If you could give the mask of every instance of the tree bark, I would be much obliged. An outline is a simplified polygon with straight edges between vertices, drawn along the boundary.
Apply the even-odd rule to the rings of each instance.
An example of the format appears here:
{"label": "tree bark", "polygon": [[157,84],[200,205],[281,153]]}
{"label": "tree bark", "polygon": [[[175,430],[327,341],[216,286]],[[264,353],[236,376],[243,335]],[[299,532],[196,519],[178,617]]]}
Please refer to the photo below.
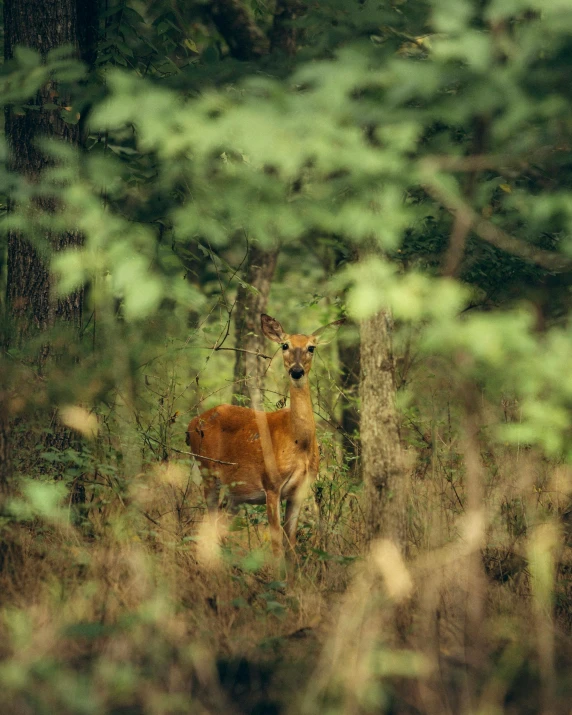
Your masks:
{"label": "tree bark", "polygon": [[237,293],[235,317],[236,347],[240,350],[235,353],[234,385],[233,404],[248,404],[252,395],[255,404],[261,404],[264,377],[268,364],[263,358],[257,357],[256,353],[264,353],[266,341],[260,330],[260,314],[266,311],[271,282],[275,271],[279,250],[266,251],[254,245],[250,247],[248,267],[243,280],[255,290],[245,288],[240,284]]}
{"label": "tree bark", "polygon": [[291,57],[296,54],[298,37],[298,32],[292,23],[304,11],[305,3],[298,0],[277,0],[273,22],[270,32],[270,52],[279,51]]}
{"label": "tree bark", "polygon": [[[52,252],[80,245],[83,237],[75,231],[58,234],[48,233],[34,241],[17,232],[8,232],[6,306],[11,329],[4,342],[20,346],[33,336],[45,334],[40,350],[31,359],[42,371],[49,356],[65,355],[66,347],[62,342],[55,350],[50,344],[48,330],[58,323],[71,327],[77,339],[82,323],[83,290],[77,290],[62,298],[55,299],[49,262]],[[50,51],[63,46],[70,46],[75,56],[92,64],[95,58],[97,19],[97,0],[5,0],[3,5],[4,23],[4,51],[6,60],[12,59],[17,45],[38,51],[44,60]],[[55,162],[41,150],[38,141],[43,138],[57,139],[76,146],[81,144],[81,125],[64,122],[62,109],[71,103],[54,81],[49,81],[27,102],[31,107],[18,114],[8,106],[5,117],[5,131],[9,153],[8,166],[31,184],[39,183],[46,168]],[[4,403],[0,420],[0,469],[10,475],[10,416]],[[59,423],[46,439],[46,446],[64,448],[77,443],[77,437]],[[42,197],[34,204],[38,212],[53,213],[61,209],[56,200],[50,197]],[[83,486],[79,480],[71,493],[74,504],[85,501]],[[1,476],[5,490],[9,485],[7,479]],[[55,109],[45,108],[47,104],[58,105]]]}
{"label": "tree bark", "polygon": [[[345,342],[342,337],[338,342],[338,355],[340,370],[340,386],[343,394],[342,407],[342,413],[340,422],[342,430],[342,444],[345,455],[357,465],[356,459],[359,455],[359,429],[360,421],[358,405],[360,374],[360,344],[359,340],[352,342]],[[358,252],[354,248],[350,248],[341,240],[334,250],[335,270],[340,271],[350,262],[358,261]],[[356,479],[360,479],[356,468],[355,473]]]}
{"label": "tree bark", "polygon": [[367,531],[369,540],[379,537],[390,538],[403,551],[405,547],[405,469],[399,437],[395,397],[394,365],[391,336],[391,320],[388,312],[383,310],[360,323],[361,351],[360,396],[361,400],[361,416],[360,425],[363,479],[365,483],[367,510]]}
{"label": "tree bark", "polygon": [[[43,332],[60,319],[80,329],[82,317],[82,291],[77,291],[57,301],[53,300],[48,258],[52,250],[58,251],[81,243],[81,236],[76,232],[46,236],[42,246],[33,244],[25,237],[11,230],[8,236],[7,299],[8,311],[15,323],[16,340],[17,344],[34,332]],[[45,57],[50,50],[67,45],[73,46],[77,58],[93,59],[95,42],[96,0],[4,0],[5,60],[13,58],[15,47],[19,45],[36,50]],[[11,169],[21,174],[31,183],[37,183],[41,179],[42,173],[51,162],[36,144],[40,137],[57,138],[78,146],[81,140],[79,124],[68,124],[62,118],[60,109],[43,109],[45,103],[67,106],[67,98],[62,96],[53,82],[48,82],[28,103],[38,109],[28,109],[22,114],[16,114],[10,106],[6,112],[5,130],[9,149],[9,164]],[[57,209],[55,202],[49,199],[38,200],[38,210],[51,212]],[[47,357],[48,348],[43,348],[40,363]]]}
{"label": "tree bark", "polygon": [[[10,426],[7,407],[7,394],[1,385],[0,400],[0,517],[4,516],[6,501],[10,494],[12,470],[11,453]],[[11,560],[10,555],[14,553],[16,549],[16,543],[7,529],[3,526],[0,530],[0,575],[5,573]]]}
{"label": "tree bark", "polygon": [[228,46],[231,56],[242,61],[250,61],[255,60],[271,52],[278,51],[292,57],[296,54],[298,36],[298,32],[292,23],[303,11],[306,5],[302,0],[277,0],[272,24],[267,37],[256,22],[247,6],[240,0],[215,0],[206,6],[209,17]]}
{"label": "tree bark", "polygon": [[240,0],[214,0],[209,7],[210,15],[215,26],[229,47],[230,53],[234,58],[244,61],[254,60],[268,53],[268,41],[265,35],[257,25],[249,10],[244,6]]}
{"label": "tree bark", "polygon": [[2,511],[4,499],[9,492],[9,487],[12,473],[11,454],[10,427],[8,412],[8,396],[2,384],[0,387],[0,514]]}

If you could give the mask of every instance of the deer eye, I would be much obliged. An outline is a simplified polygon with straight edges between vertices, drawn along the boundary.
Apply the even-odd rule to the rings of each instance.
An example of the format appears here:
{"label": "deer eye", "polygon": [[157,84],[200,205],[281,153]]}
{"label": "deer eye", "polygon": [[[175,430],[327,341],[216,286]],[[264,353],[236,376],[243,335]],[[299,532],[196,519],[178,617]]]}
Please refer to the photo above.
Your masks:
{"label": "deer eye", "polygon": [[315,346],[311,346],[313,345],[309,346],[308,345],[308,349],[307,347],[308,352],[313,353],[315,349]]}
{"label": "deer eye", "polygon": [[283,343],[282,346],[283,351],[286,351],[288,348],[289,347],[287,343]]}

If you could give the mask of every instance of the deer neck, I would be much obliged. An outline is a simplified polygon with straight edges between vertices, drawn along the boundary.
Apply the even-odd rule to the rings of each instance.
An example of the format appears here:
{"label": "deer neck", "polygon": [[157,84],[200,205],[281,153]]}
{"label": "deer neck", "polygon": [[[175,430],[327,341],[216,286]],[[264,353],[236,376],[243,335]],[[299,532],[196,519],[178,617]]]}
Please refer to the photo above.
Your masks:
{"label": "deer neck", "polygon": [[295,444],[301,449],[307,450],[313,445],[315,438],[315,423],[310,391],[309,383],[306,377],[304,384],[300,386],[291,385],[290,390],[290,429],[292,438]]}

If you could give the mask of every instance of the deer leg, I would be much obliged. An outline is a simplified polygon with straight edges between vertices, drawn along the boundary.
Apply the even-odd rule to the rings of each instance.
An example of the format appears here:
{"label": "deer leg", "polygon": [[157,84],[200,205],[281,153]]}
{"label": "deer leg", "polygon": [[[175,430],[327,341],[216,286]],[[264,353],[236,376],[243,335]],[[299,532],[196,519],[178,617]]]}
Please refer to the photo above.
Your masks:
{"label": "deer leg", "polygon": [[302,500],[295,496],[287,500],[286,511],[284,528],[286,536],[286,545],[292,553],[293,553],[296,542],[297,525],[302,504]]}
{"label": "deer leg", "polygon": [[240,503],[235,501],[233,498],[229,498],[225,503],[225,508],[230,515],[230,516],[234,517],[238,514],[239,510]]}
{"label": "deer leg", "polygon": [[220,483],[218,479],[214,478],[210,478],[208,479],[204,478],[204,493],[205,499],[209,513],[213,514],[213,513],[217,512],[219,503]]}
{"label": "deer leg", "polygon": [[266,491],[266,497],[267,513],[272,549],[274,556],[278,558],[282,555],[282,543],[280,517],[280,497],[279,492],[273,491]]}

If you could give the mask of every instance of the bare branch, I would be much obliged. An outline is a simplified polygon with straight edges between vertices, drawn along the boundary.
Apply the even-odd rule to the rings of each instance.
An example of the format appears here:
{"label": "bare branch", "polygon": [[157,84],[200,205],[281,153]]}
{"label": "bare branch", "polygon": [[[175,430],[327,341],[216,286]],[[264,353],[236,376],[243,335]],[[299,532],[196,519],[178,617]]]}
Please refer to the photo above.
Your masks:
{"label": "bare branch", "polygon": [[[443,275],[456,278],[464,257],[467,239],[471,229],[471,225],[465,212],[459,210],[455,216],[454,223],[449,242],[449,246],[445,256]],[[488,132],[489,120],[482,116],[475,116],[474,121],[474,129],[470,157],[483,156]],[[464,176],[463,201],[469,206],[475,193],[479,169],[474,169]]]}
{"label": "bare branch", "polygon": [[501,250],[525,260],[529,261],[547,270],[554,272],[563,272],[572,270],[572,260],[558,253],[544,250],[520,240],[509,234],[489,221],[483,218],[462,200],[434,184],[425,184],[424,188],[428,194],[442,205],[455,217],[461,214],[463,224],[468,224],[475,233],[483,240]]}
{"label": "bare branch", "polygon": [[207,457],[203,455],[196,454],[188,451],[180,450],[171,446],[165,444],[159,440],[147,434],[147,437],[161,446],[177,453],[192,456],[207,461],[225,465],[236,466],[238,463],[229,462],[215,459]]}
{"label": "bare branch", "polygon": [[273,356],[266,355],[259,352],[245,349],[226,347],[215,347],[214,350],[216,351],[225,350],[243,353],[254,355],[257,357],[265,359],[272,360]]}
{"label": "bare branch", "polygon": [[465,252],[466,240],[471,229],[471,223],[468,222],[466,213],[462,211],[456,211],[454,218],[454,222],[449,241],[449,246],[445,257],[443,273],[444,276],[455,277],[460,266]]}

